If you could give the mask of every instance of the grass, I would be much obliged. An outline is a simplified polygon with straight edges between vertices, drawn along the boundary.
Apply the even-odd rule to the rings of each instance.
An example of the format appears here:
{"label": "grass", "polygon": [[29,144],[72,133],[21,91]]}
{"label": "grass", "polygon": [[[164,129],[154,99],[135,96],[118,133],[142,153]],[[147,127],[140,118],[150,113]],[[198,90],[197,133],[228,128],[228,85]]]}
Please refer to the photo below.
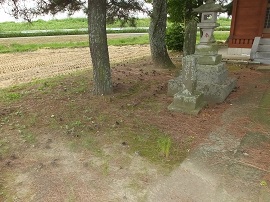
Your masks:
{"label": "grass", "polygon": [[25,142],[29,144],[33,144],[37,142],[35,135],[30,132],[26,131],[21,131],[21,137],[23,140]]}
{"label": "grass", "polygon": [[[62,19],[58,20],[56,19],[47,21],[41,20],[33,21],[32,23],[24,22],[6,22],[0,23],[0,32],[5,32],[12,31],[10,32],[29,30],[50,30],[71,29],[79,29],[86,28],[88,27],[87,22],[87,18],[65,18],[67,19]],[[136,22],[136,26],[139,27],[149,27],[150,22],[150,18],[145,18],[141,19],[137,19]],[[231,20],[226,18],[220,18],[219,17],[218,22],[222,26],[230,26]],[[121,27],[121,25],[120,21],[116,21],[115,23],[111,24],[107,24],[107,28],[116,28]],[[130,27],[130,25],[126,23],[125,27]]]}
{"label": "grass", "polygon": [[2,101],[9,102],[15,101],[20,99],[23,95],[21,93],[15,92],[14,93],[13,89],[10,89],[6,90],[0,90],[0,98]]}
{"label": "grass", "polygon": [[161,155],[166,156],[164,157],[168,158],[170,153],[171,147],[171,138],[169,137],[164,136],[164,137],[159,138],[158,141],[158,145],[161,151]]}
{"label": "grass", "polygon": [[1,178],[4,176],[0,176],[0,201],[12,201],[11,196],[10,198],[6,192],[5,187],[5,185],[4,187],[5,180]]}
{"label": "grass", "polygon": [[3,158],[9,153],[10,149],[9,142],[8,140],[3,138],[4,139],[0,139],[0,160]]}
{"label": "grass", "polygon": [[[0,23],[0,38],[15,37],[22,37],[41,36],[45,36],[68,35],[77,35],[88,34],[87,28],[88,28],[87,22],[87,18],[65,18],[67,19],[56,20],[58,19],[47,21],[41,20],[33,21],[32,23],[24,22],[6,22]],[[146,18],[144,19],[138,19],[136,22],[136,27],[131,27],[127,24],[123,26],[128,29],[122,30],[112,30],[108,29],[106,33],[134,33],[147,32],[147,30],[138,28],[141,27],[149,27],[150,19]],[[116,21],[115,23],[111,24],[107,24],[107,28],[117,28],[121,27],[120,21]],[[23,32],[26,30],[31,30],[35,32],[25,32]],[[36,32],[38,30],[42,30],[42,32]]]}
{"label": "grass", "polygon": [[148,35],[143,35],[145,36],[132,37],[117,39],[108,39],[108,45],[120,46],[123,45],[134,45],[138,44],[141,45],[145,44],[149,44],[149,39]]}
{"label": "grass", "polygon": [[[21,37],[25,37],[44,36],[50,36],[69,35],[83,35],[88,34],[88,31],[86,30],[51,30],[53,31],[43,32],[32,32],[34,33],[28,32],[0,32],[0,38],[4,38]],[[148,29],[136,28],[126,28],[128,29],[107,30],[107,34],[114,33],[147,33],[148,31]]]}
{"label": "grass", "polygon": [[184,148],[179,148],[176,142],[169,138],[167,134],[163,132],[157,127],[146,124],[140,121],[136,121],[138,129],[136,131],[132,131],[132,130],[128,132],[128,128],[125,129],[125,132],[122,132],[121,137],[122,142],[132,146],[131,148],[132,152],[145,157],[152,162],[156,163],[159,162],[163,162],[164,165],[169,165],[174,164],[184,159],[186,155]]}
{"label": "grass", "polygon": [[[24,33],[16,33],[16,31],[21,31],[26,29],[31,30],[42,30],[47,29],[56,30],[55,32],[48,34],[49,35],[56,35],[67,34],[67,33],[61,33],[64,31],[60,31],[60,33],[57,33],[57,30],[61,29],[77,29],[81,28],[87,24],[87,20],[83,18],[67,18],[69,19],[59,20],[44,21],[40,20],[36,21],[31,24],[25,22],[21,23],[17,23],[11,22],[0,23],[1,27],[0,32],[12,31],[8,35],[4,35],[1,37],[20,36],[24,36]],[[10,44],[0,45],[0,53],[22,52],[33,51],[40,49],[48,48],[52,49],[69,48],[75,48],[88,47],[89,45],[88,38],[84,41],[76,42],[72,42],[46,43],[38,44],[32,43],[24,44],[16,43]],[[130,37],[118,39],[108,39],[108,45],[120,46],[123,45],[148,44],[149,40],[148,35],[143,36],[135,37]],[[217,41],[226,41],[229,35],[229,31],[215,31],[215,37]],[[147,18],[145,19],[138,19],[138,26],[142,26],[147,27],[151,21]],[[230,19],[220,18],[220,23],[227,26],[230,23]],[[68,34],[87,34],[86,30],[83,32],[81,31],[75,30],[68,33]],[[119,27],[119,21],[107,27]],[[36,33],[26,34],[31,36],[40,35]],[[199,41],[199,34],[197,37],[197,41]],[[39,34],[44,35],[44,32]]]}
{"label": "grass", "polygon": [[216,40],[219,41],[223,41],[223,42],[227,40],[229,36],[230,32],[229,34],[229,31],[215,31],[214,34]]}
{"label": "grass", "polygon": [[[39,49],[43,49],[47,48],[51,49],[72,48],[77,48],[88,47],[90,42],[86,41],[81,41],[79,42],[64,42],[54,43],[34,44],[20,44],[16,43],[14,44],[0,45],[0,53],[24,52],[31,51],[35,51]],[[108,39],[108,45],[118,46],[127,45],[134,45],[138,44],[142,45],[145,44],[149,44],[149,39],[148,35],[143,35],[145,36],[132,37],[120,38]],[[229,32],[221,31],[216,31],[215,33],[215,37],[217,41],[226,41],[229,35]],[[199,41],[199,35],[197,35],[197,41]]]}
{"label": "grass", "polygon": [[[146,158],[153,163],[161,164],[166,167],[170,167],[178,163],[186,157],[186,147],[179,147],[179,145],[157,126],[148,123],[135,117],[126,117],[130,113],[136,113],[137,110],[145,110],[149,111],[148,102],[147,98],[140,106],[131,109],[127,107],[122,109],[118,104],[126,103],[130,103],[134,96],[140,95],[150,88],[148,84],[143,85],[139,88],[137,88],[138,83],[134,83],[136,91],[129,92],[130,96],[124,97],[115,95],[113,102],[106,98],[93,97],[88,93],[91,89],[89,82],[88,72],[80,71],[78,73],[34,82],[13,88],[7,88],[0,91],[4,94],[11,93],[15,95],[24,95],[22,96],[10,96],[13,98],[7,101],[5,97],[0,96],[0,104],[3,108],[15,106],[22,106],[1,119],[8,117],[8,123],[3,125],[3,131],[11,124],[15,129],[20,131],[20,137],[24,144],[33,145],[39,141],[39,131],[43,128],[64,138],[72,151],[76,151],[87,150],[98,156],[103,156],[102,147],[116,144],[121,148],[126,145],[129,146],[127,151],[132,154],[137,154]],[[1,155],[5,154],[9,151],[7,145],[7,141],[1,141],[0,148]],[[109,171],[108,163],[102,166],[103,173],[107,175]],[[85,91],[80,91],[83,82]],[[154,85],[158,85],[159,81],[155,81]],[[48,89],[48,93],[42,93]],[[64,85],[67,90],[63,90]],[[131,125],[136,126],[132,129]]]}
{"label": "grass", "polygon": [[[220,41],[223,42],[227,40],[229,36],[230,32],[228,31],[216,31],[214,32],[214,36],[216,40],[216,41]],[[198,31],[197,36],[197,43],[199,43],[200,39],[200,35]]]}
{"label": "grass", "polygon": [[[33,51],[35,51],[39,49],[43,49],[48,48],[52,49],[71,48],[76,48],[89,47],[89,42],[87,41],[82,41],[80,42],[66,42],[54,43],[34,44],[17,44],[19,43],[14,44],[0,45],[0,53],[22,52]],[[125,45],[147,44],[149,43],[148,35],[144,35],[146,36],[131,37],[123,38],[119,39],[119,38],[112,39],[108,39],[108,45],[120,46]]]}
{"label": "grass", "polygon": [[[24,22],[18,22],[20,23],[14,22],[6,22],[0,23],[0,32],[5,32],[12,31],[10,32],[29,30],[50,30],[71,29],[75,29],[88,28],[87,19],[88,18],[67,18],[65,19],[59,19],[61,20],[56,19],[47,21],[41,20],[33,21],[32,23]],[[150,22],[150,21],[149,17],[144,19],[138,19],[136,22],[136,26],[139,27],[148,27]],[[121,23],[118,21],[114,22],[116,23],[111,24],[107,24],[107,28],[116,28],[121,27]],[[127,27],[131,27],[128,24],[124,26]]]}
{"label": "grass", "polygon": [[[17,37],[45,36],[69,35],[77,35],[88,34],[87,28],[88,28],[87,22],[87,18],[66,18],[68,19],[56,20],[52,20],[48,21],[38,20],[31,23],[25,22],[15,23],[17,22],[6,22],[0,23],[0,38]],[[149,27],[149,19],[137,19],[137,27],[131,27],[128,25],[124,25],[125,29],[120,29],[115,30],[109,28],[117,28],[121,27],[120,22],[118,21],[112,24],[107,24],[107,29],[108,27],[107,33],[135,33],[133,32],[139,33],[143,32],[143,33],[147,32],[147,29],[143,29],[139,27]],[[24,31],[29,30],[33,32],[26,32]],[[43,30],[39,32],[38,30]]]}
{"label": "grass", "polygon": [[230,18],[226,18],[222,17],[218,19],[218,24],[219,22],[220,26],[231,26],[231,19]]}
{"label": "grass", "polygon": [[48,48],[52,49],[71,48],[88,47],[90,43],[86,42],[66,42],[64,43],[54,43],[36,44],[19,44],[3,45],[0,46],[0,53],[20,52],[35,51],[39,49],[44,49]]}
{"label": "grass", "polygon": [[[13,22],[6,22],[0,23],[0,38],[15,37],[43,36],[66,35],[76,35],[87,34],[87,27],[88,27],[86,18],[65,18],[67,19],[45,21],[41,20],[33,21],[32,23],[24,22],[17,23]],[[127,33],[142,32],[146,33],[148,31],[145,29],[139,29],[132,27],[128,24],[123,26],[128,29],[122,30],[112,30],[108,29],[106,33]],[[228,31],[230,24],[230,19],[221,18],[217,21],[222,25],[217,30],[224,30]],[[150,23],[150,18],[146,18],[142,19],[136,19],[136,27],[149,27]],[[120,21],[116,21],[115,23],[111,24],[107,24],[107,28],[117,28],[121,27]],[[26,30],[44,30],[46,31],[30,33],[24,32]]]}
{"label": "grass", "polygon": [[53,31],[43,32],[26,32],[14,31],[4,32],[0,32],[0,38],[4,38],[21,37],[26,37],[43,36],[50,36],[67,35],[79,35],[88,34],[88,31],[82,30],[51,30]]}

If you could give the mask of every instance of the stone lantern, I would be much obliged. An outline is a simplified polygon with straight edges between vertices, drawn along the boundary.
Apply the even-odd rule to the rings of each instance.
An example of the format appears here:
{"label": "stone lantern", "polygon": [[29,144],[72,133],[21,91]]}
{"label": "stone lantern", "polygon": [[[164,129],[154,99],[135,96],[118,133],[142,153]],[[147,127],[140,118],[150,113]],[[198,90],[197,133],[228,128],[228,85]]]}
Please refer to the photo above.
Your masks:
{"label": "stone lantern", "polygon": [[201,21],[198,25],[202,30],[202,35],[200,41],[200,43],[196,45],[195,51],[195,55],[198,59],[197,70],[197,90],[203,92],[205,99],[210,103],[219,103],[223,102],[233,89],[236,84],[236,78],[228,78],[228,71],[226,67],[224,62],[221,62],[222,58],[222,55],[218,54],[218,46],[214,37],[214,29],[220,25],[217,22],[217,13],[227,11],[221,5],[215,4],[215,0],[206,0],[206,3],[195,9],[193,11],[201,14]]}
{"label": "stone lantern", "polygon": [[[193,55],[196,59],[196,91],[203,93],[204,100],[210,103],[219,103],[223,102],[233,89],[236,85],[236,78],[228,78],[228,71],[224,62],[222,62],[222,55],[218,54],[218,46],[214,37],[214,29],[220,25],[217,22],[217,13],[226,11],[221,5],[215,4],[215,0],[206,0],[205,4],[202,5],[193,11],[201,14],[201,21],[198,25],[202,30],[202,35],[199,44],[196,45],[195,50],[195,54]],[[170,80],[168,84],[168,96],[174,96],[179,92],[183,92],[183,73],[179,77]]]}
{"label": "stone lantern", "polygon": [[216,41],[214,37],[214,29],[220,25],[217,22],[217,13],[226,11],[226,9],[222,8],[220,4],[215,4],[214,0],[207,0],[206,3],[195,9],[193,11],[197,13],[201,13],[201,23],[198,23],[198,27],[200,27],[202,31],[202,35],[200,39],[200,42],[196,47],[195,55],[205,55],[205,56],[209,55],[209,57],[204,57],[199,59],[199,63],[206,64],[216,64],[220,62],[221,60],[221,55],[218,55],[218,47],[215,43]]}

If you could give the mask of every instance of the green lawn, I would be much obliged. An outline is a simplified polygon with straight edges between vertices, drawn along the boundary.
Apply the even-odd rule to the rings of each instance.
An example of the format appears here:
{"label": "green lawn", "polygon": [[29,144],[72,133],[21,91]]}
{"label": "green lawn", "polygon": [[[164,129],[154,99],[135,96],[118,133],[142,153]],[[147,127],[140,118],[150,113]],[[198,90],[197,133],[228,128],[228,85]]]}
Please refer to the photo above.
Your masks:
{"label": "green lawn", "polygon": [[[90,43],[86,40],[87,41],[73,42],[69,41],[65,42],[51,43],[51,42],[39,44],[40,43],[34,44],[22,44],[16,43],[12,44],[0,45],[0,53],[18,52],[33,51],[44,48],[58,49],[59,48],[71,48],[88,47]],[[125,45],[145,44],[149,44],[149,39],[147,34],[143,36],[134,37],[118,38],[116,38],[108,39],[108,45],[120,46]],[[215,37],[217,41],[223,41],[223,42],[227,39],[229,35],[229,31],[216,31],[215,33]],[[197,36],[197,41],[199,41],[199,33]]]}
{"label": "green lawn", "polygon": [[[77,29],[86,28],[88,27],[86,18],[65,18],[67,19],[45,21],[41,20],[33,21],[32,23],[24,22],[14,23],[16,22],[6,22],[0,23],[0,32],[6,32],[10,31],[12,32],[16,31],[33,30],[50,30],[71,29]],[[150,22],[150,18],[145,18],[143,19],[138,19],[136,22],[137,27],[149,27]],[[221,26],[230,26],[230,24],[231,20],[226,18],[221,18],[217,21],[219,22]],[[118,21],[112,24],[107,24],[108,29],[109,28],[113,28],[120,27],[121,23]],[[129,27],[128,23],[125,27]]]}
{"label": "green lawn", "polygon": [[[87,18],[65,18],[67,19],[56,20],[58,19],[47,21],[41,20],[33,21],[32,23],[24,22],[18,22],[20,23],[12,22],[6,22],[0,23],[0,32],[6,32],[11,31],[11,32],[15,31],[34,30],[50,30],[71,29],[77,29],[86,28],[88,27],[87,22]],[[135,22],[137,22],[137,27],[148,27],[150,22],[150,18],[147,18],[143,19],[139,19]],[[108,29],[109,28],[114,28],[119,27],[121,26],[119,21],[118,21],[113,24],[107,24]],[[130,25],[126,25],[126,27],[128,26]]]}
{"label": "green lawn", "polygon": [[[45,43],[39,44],[41,43],[31,44],[22,44],[16,43],[12,44],[0,45],[0,53],[20,52],[33,51],[44,48],[56,49],[65,48],[71,48],[88,47],[90,43],[86,40],[87,41],[73,42],[69,41],[65,42],[57,42],[59,43],[53,42]],[[131,37],[121,38],[116,38],[108,39],[108,45],[120,46],[125,45],[147,44],[149,43],[148,35],[144,35],[146,36]]]}
{"label": "green lawn", "polygon": [[220,26],[231,26],[231,19],[227,18],[219,18],[218,21],[219,24],[220,22]]}
{"label": "green lawn", "polygon": [[[12,22],[8,22],[0,23],[0,32],[5,33],[0,37],[9,37],[30,36],[34,36],[39,35],[44,36],[48,35],[87,34],[87,31],[80,31],[79,29],[83,28],[87,28],[87,18],[68,18],[66,19],[45,21],[41,20],[38,20],[31,23],[23,22],[18,23]],[[49,42],[41,44],[38,43],[34,44],[22,44],[18,43],[5,45],[0,45],[0,53],[32,51],[43,48],[68,48],[87,47],[89,44],[88,40],[85,41],[75,42],[66,41],[68,42],[63,42],[53,43]],[[121,39],[109,39],[108,42],[109,45],[124,45],[145,44],[149,43],[148,35],[143,36],[123,38]],[[221,41],[225,41],[229,35],[229,31],[216,31],[215,34],[216,40]],[[150,18],[146,18],[142,19],[137,19],[137,27],[148,27],[150,23]],[[53,30],[56,32],[50,33],[51,32],[45,33],[17,33],[24,30]],[[230,19],[224,18],[220,18],[218,22],[223,26],[230,26]],[[120,27],[120,22],[118,21],[113,24],[108,24],[107,27],[112,28]],[[74,29],[74,31],[68,33],[60,29]],[[138,30],[130,30],[124,32],[141,32]],[[199,37],[196,39],[199,40]],[[145,32],[145,30],[142,31]]]}

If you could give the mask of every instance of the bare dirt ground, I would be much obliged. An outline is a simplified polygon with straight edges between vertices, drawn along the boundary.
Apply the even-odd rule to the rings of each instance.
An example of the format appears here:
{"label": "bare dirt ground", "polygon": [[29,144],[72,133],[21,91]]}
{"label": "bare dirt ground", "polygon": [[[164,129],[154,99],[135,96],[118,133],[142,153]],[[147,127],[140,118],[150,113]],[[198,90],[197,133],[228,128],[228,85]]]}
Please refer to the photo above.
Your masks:
{"label": "bare dirt ground", "polygon": [[[40,135],[32,139],[32,134],[24,134],[25,127],[20,119],[19,123],[12,126],[11,133],[6,130],[5,125],[1,130],[1,139],[0,143],[1,151],[5,151],[6,145],[13,150],[8,158],[1,158],[0,197],[0,201],[44,201],[48,202],[67,201],[139,201],[145,199],[148,185],[161,174],[162,168],[149,162],[136,153],[132,154],[127,152],[129,146],[126,146],[120,143],[109,143],[96,151],[82,149],[78,152],[72,151],[73,146],[71,141],[60,135],[59,131],[54,131],[43,126],[32,127],[37,131],[33,132]],[[1,71],[0,76],[0,84],[2,88],[43,78],[66,74],[79,70],[86,69],[91,69],[91,64],[89,60],[90,53],[88,48],[79,48],[75,49],[65,49],[53,50],[45,49],[33,52],[8,54],[4,54],[0,55],[0,67]],[[119,77],[116,84],[116,91],[121,91],[121,80],[127,76],[116,69],[113,64],[120,63],[118,66],[126,66],[130,60],[140,59],[140,65],[146,65],[143,58],[147,58],[149,62],[149,46],[125,46],[123,47],[109,47],[110,56],[115,78]],[[1,119],[17,112],[27,114],[32,116],[36,109],[43,120],[50,120],[50,115],[42,115],[42,111],[53,114],[57,113],[55,109],[60,107],[64,104],[58,101],[54,104],[45,103],[41,104],[31,99],[30,103],[23,106],[21,110],[16,107],[15,111],[9,109],[3,106],[1,108]],[[92,125],[96,125],[97,120],[88,120],[88,124]],[[96,134],[102,133],[101,129],[97,129]],[[102,109],[104,104],[99,103]],[[58,98],[52,97],[51,101]],[[78,98],[76,98],[76,103],[79,103]],[[66,85],[73,85],[71,82]],[[136,78],[139,73],[135,73]],[[23,136],[23,141],[19,140]],[[87,143],[92,147],[92,143]],[[8,122],[14,122],[9,119]],[[34,119],[38,118],[34,115]],[[93,146],[94,150],[97,146]],[[16,135],[19,139],[15,138]]]}
{"label": "bare dirt ground", "polygon": [[[114,95],[108,98],[97,98],[90,95],[91,87],[88,74],[78,75],[59,81],[50,81],[35,84],[19,91],[24,97],[15,102],[0,103],[0,201],[41,202],[83,201],[88,202],[113,201],[163,201],[169,198],[171,202],[186,201],[193,201],[170,197],[166,192],[173,180],[175,182],[180,179],[171,179],[167,169],[161,165],[167,162],[155,163],[146,159],[142,150],[130,151],[134,140],[139,141],[143,144],[151,135],[161,131],[169,135],[176,143],[177,147],[182,149],[177,155],[183,155],[180,163],[190,151],[194,151],[203,143],[216,140],[208,140],[210,133],[217,131],[226,125],[226,130],[222,136],[226,138],[227,132],[239,141],[247,139],[252,142],[250,134],[259,133],[264,142],[259,142],[259,147],[254,148],[247,144],[240,144],[236,151],[229,152],[238,157],[242,162],[265,172],[256,179],[256,185],[267,187],[270,182],[269,173],[270,166],[269,161],[269,127],[254,119],[253,111],[260,108],[260,101],[269,87],[269,74],[255,71],[253,67],[230,65],[231,75],[238,78],[238,87],[228,98],[224,103],[206,108],[197,116],[192,116],[168,112],[167,107],[173,99],[166,96],[167,81],[175,76],[175,71],[155,69],[149,57],[149,46],[125,46],[121,47],[109,47],[114,87]],[[88,48],[81,49],[41,50],[35,52],[0,55],[0,81],[1,87],[5,87],[34,80],[72,72],[83,69],[90,69],[89,54]],[[236,186],[235,190],[241,191],[241,183],[247,183],[241,179],[239,183],[229,182]],[[216,147],[214,143],[214,152],[221,146],[223,150],[214,154],[224,155],[223,145]],[[166,181],[170,182],[160,190],[156,189]],[[238,180],[238,176],[233,173],[232,180]],[[202,194],[197,190],[192,190],[192,183],[189,190]],[[156,144],[154,139],[147,147]],[[176,186],[173,195],[178,192]],[[265,107],[267,114],[270,109]],[[178,63],[178,58],[172,58]],[[155,193],[149,197],[149,193]]]}
{"label": "bare dirt ground", "polygon": [[[90,55],[89,48],[77,48],[73,49],[60,49],[54,50],[48,49],[44,49],[33,52],[18,53],[0,54],[0,87],[6,87],[12,85],[28,82],[37,79],[45,78],[57,75],[63,74],[67,74],[75,71],[81,69],[91,68]],[[141,46],[110,46],[109,49],[111,64],[117,63],[142,57],[149,56],[150,52],[148,45]]]}

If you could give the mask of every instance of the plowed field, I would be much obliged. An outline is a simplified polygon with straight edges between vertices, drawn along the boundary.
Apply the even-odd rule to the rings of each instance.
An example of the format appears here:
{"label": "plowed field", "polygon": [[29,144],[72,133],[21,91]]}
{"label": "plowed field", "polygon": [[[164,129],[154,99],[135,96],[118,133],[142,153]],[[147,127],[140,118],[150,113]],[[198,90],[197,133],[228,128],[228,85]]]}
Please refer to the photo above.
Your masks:
{"label": "plowed field", "polygon": [[[0,88],[27,82],[37,79],[55,76],[56,75],[66,74],[74,71],[80,69],[91,68],[90,52],[89,48],[77,48],[73,49],[44,49],[33,52],[16,53],[0,54]],[[109,49],[111,64],[133,59],[139,58],[150,54],[149,45],[137,46],[113,46],[109,47]],[[39,38],[43,41],[45,39]]]}

